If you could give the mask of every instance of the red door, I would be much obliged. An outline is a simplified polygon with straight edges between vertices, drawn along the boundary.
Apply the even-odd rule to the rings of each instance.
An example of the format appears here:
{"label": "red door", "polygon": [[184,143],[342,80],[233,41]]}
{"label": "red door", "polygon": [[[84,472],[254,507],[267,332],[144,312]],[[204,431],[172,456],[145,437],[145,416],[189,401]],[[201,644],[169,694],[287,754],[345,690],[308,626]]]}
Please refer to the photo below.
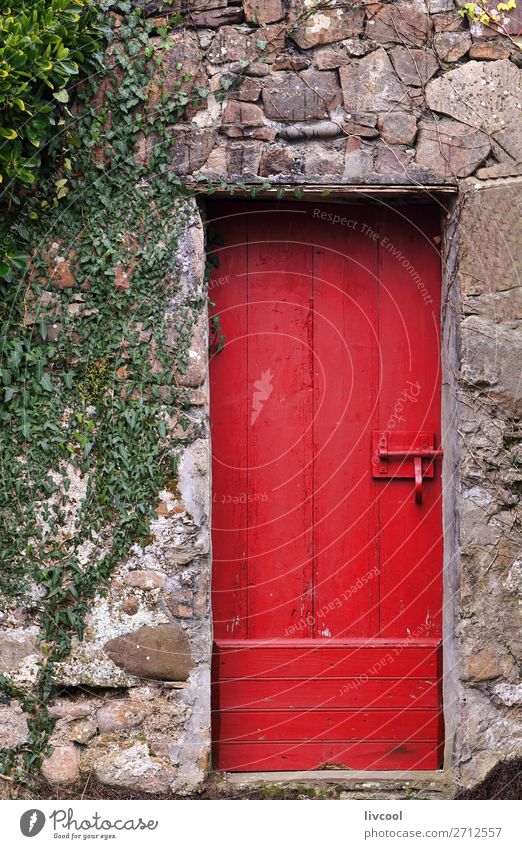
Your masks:
{"label": "red door", "polygon": [[209,224],[223,240],[212,252],[220,260],[210,282],[212,313],[222,329],[211,334],[211,428],[213,451],[213,612],[214,618],[213,707],[214,766],[230,771],[318,769],[325,766],[368,770],[440,768],[442,756],[441,649],[442,563],[440,423],[440,259],[437,246],[438,222],[432,210],[421,205],[404,206],[223,202],[209,207]]}

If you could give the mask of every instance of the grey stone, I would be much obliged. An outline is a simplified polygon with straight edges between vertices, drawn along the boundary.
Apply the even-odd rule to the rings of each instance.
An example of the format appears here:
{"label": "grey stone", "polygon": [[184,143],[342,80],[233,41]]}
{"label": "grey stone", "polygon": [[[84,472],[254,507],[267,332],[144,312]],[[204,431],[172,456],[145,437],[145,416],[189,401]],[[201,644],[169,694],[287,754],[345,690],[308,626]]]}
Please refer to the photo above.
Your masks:
{"label": "grey stone", "polygon": [[150,570],[135,570],[128,573],[125,577],[125,583],[133,587],[146,590],[154,589],[163,587],[165,584],[165,575],[161,573]]}
{"label": "grey stone", "polygon": [[[496,293],[504,293],[509,298],[516,297],[520,288],[520,253],[522,242],[522,226],[521,203],[522,179],[516,179],[477,189],[475,180],[464,186],[465,200],[460,211],[459,222],[460,243],[458,267],[459,284],[463,295],[476,297]],[[487,251],[483,249],[482,241],[477,238],[477,233],[487,233]],[[516,304],[512,303],[512,316],[516,316]],[[494,319],[494,310],[488,316]]]}
{"label": "grey stone", "polygon": [[255,58],[251,43],[248,38],[248,34],[242,30],[232,26],[223,26],[216,35],[208,52],[208,60],[214,64],[219,64],[227,62],[246,61],[251,60]]}
{"label": "grey stone", "polygon": [[508,59],[510,55],[510,50],[508,46],[500,41],[479,41],[474,42],[469,52],[469,56],[471,59],[493,61],[504,59]]}
{"label": "grey stone", "polygon": [[340,76],[345,108],[349,113],[372,112],[387,112],[394,108],[406,110],[410,106],[407,90],[397,77],[386,52],[383,48],[379,48],[362,59],[347,66],[340,68]]}
{"label": "grey stone", "polygon": [[516,559],[513,563],[504,582],[505,589],[522,597],[522,559]]}
{"label": "grey stone", "polygon": [[340,135],[344,129],[339,122],[325,120],[313,123],[309,122],[297,122],[282,128],[278,132],[278,136],[290,140],[316,139],[319,138],[333,138]]}
{"label": "grey stone", "polygon": [[410,86],[422,87],[435,75],[439,68],[437,60],[433,53],[425,49],[409,49],[401,46],[397,46],[392,49],[389,54],[396,72],[403,83]]}
{"label": "grey stone", "polygon": [[[187,353],[186,363],[184,369],[176,372],[176,381],[180,386],[195,388],[204,383],[207,375],[207,349],[208,345],[207,336],[207,321],[205,313],[201,313],[196,322],[193,328],[189,347]],[[177,332],[175,332],[169,338],[168,342],[169,348],[175,349],[178,343]]]}
{"label": "grey stone", "polygon": [[81,745],[86,745],[97,733],[97,727],[94,721],[87,719],[79,719],[70,723],[68,736],[71,742],[77,743]]}
{"label": "grey stone", "polygon": [[9,704],[0,704],[0,749],[5,748],[12,748],[27,742],[29,733],[27,721],[27,715],[25,714],[17,701],[13,701]]}
{"label": "grey stone", "polygon": [[405,183],[407,180],[407,172],[413,156],[413,151],[406,151],[406,148],[397,144],[392,145],[382,144],[377,145],[377,154],[374,167],[375,173],[384,176],[403,175]]}
{"label": "grey stone", "polygon": [[217,131],[212,128],[206,128],[200,129],[193,127],[182,126],[169,128],[173,139],[171,151],[173,173],[184,176],[192,173],[203,166],[207,160],[217,140]]}
{"label": "grey stone", "polygon": [[367,39],[356,37],[343,40],[342,45],[348,56],[355,58],[359,58],[374,50],[380,45]]}
{"label": "grey stone", "polygon": [[427,121],[421,122],[415,163],[431,170],[435,174],[448,178],[454,178],[465,177],[473,172],[486,158],[490,151],[490,143],[487,135],[464,124],[450,119],[442,119],[438,121]]}
{"label": "grey stone", "polygon": [[333,178],[338,176],[342,173],[344,156],[343,155],[345,143],[341,141],[341,145],[330,146],[316,142],[311,142],[306,145],[304,152],[304,172],[307,177],[328,177]]}
{"label": "grey stone", "polygon": [[341,94],[335,72],[307,70],[299,74],[292,72],[278,72],[271,75],[263,85],[263,104],[267,117],[285,121],[302,121],[324,117],[328,114],[328,110],[340,104]]}
{"label": "grey stone", "polygon": [[138,677],[156,680],[175,681],[186,681],[194,664],[191,656],[187,634],[176,623],[153,626],[144,626],[137,630],[111,640],[105,644],[104,649],[114,663],[130,674]]}
{"label": "grey stone", "polygon": [[152,758],[147,745],[143,743],[136,743],[130,747],[125,749],[115,747],[100,757],[94,760],[93,767],[94,774],[98,781],[108,786],[119,787],[149,795],[167,793],[177,774],[175,769],[158,759]]}
{"label": "grey stone", "polygon": [[470,316],[462,322],[462,378],[473,386],[480,387],[489,399],[497,403],[514,418],[521,414],[521,391],[522,333],[482,317]]}
{"label": "grey stone", "polygon": [[260,24],[272,23],[281,20],[285,12],[283,0],[243,0],[243,7],[245,16],[247,21]]}
{"label": "grey stone", "polygon": [[364,143],[358,138],[352,137],[347,140],[345,150],[343,179],[348,182],[353,181],[359,181],[371,174],[373,167],[373,148],[369,145]]}
{"label": "grey stone", "polygon": [[129,728],[135,728],[141,725],[147,715],[147,711],[143,705],[127,699],[128,700],[110,700],[102,707],[97,712],[96,717],[99,729],[102,732],[118,730]]}
{"label": "grey stone", "polygon": [[[219,29],[208,51],[208,60],[214,64],[254,62],[259,60],[265,62],[277,55],[284,45],[284,27],[280,24],[272,24],[250,33],[239,27],[224,26]],[[251,72],[240,65],[241,71]]]}
{"label": "grey stone", "polygon": [[430,31],[429,18],[425,10],[419,8],[417,4],[400,2],[396,4],[383,6],[376,14],[368,20],[366,27],[366,33],[368,37],[380,43],[398,43],[410,47],[418,47],[426,43]]}
{"label": "grey stone", "polygon": [[[342,40],[361,34],[363,30],[364,17],[364,8],[341,7],[330,9],[325,6],[309,15],[310,5],[302,0],[291,0],[289,22],[292,26],[289,31],[289,35],[301,48],[306,49]],[[303,18],[303,12],[307,13]]]}
{"label": "grey stone", "polygon": [[267,149],[262,155],[260,167],[260,176],[267,177],[274,175],[287,174],[291,174],[295,166],[296,162],[295,157],[291,149],[284,147],[273,147]]}
{"label": "grey stone", "polygon": [[225,8],[211,9],[198,12],[192,11],[191,14],[185,16],[184,21],[185,25],[189,28],[219,28],[223,26],[241,23],[245,20],[243,12],[240,8]]}
{"label": "grey stone", "polygon": [[482,62],[470,61],[445,75],[428,83],[426,90],[427,106],[434,111],[448,115],[471,127],[482,131],[491,136],[496,155],[502,162],[507,156],[519,161],[522,157],[522,108],[521,91],[522,71],[507,59],[494,62]]}
{"label": "grey stone", "polygon": [[381,137],[389,144],[399,144],[410,145],[414,142],[417,130],[416,118],[412,114],[400,112],[392,112],[380,117],[377,125],[379,129]]}
{"label": "grey stone", "polygon": [[467,32],[464,31],[460,32],[447,32],[437,33],[434,37],[434,45],[436,52],[440,59],[447,63],[455,62],[464,56],[468,51],[472,44],[471,35]]}
{"label": "grey stone", "polygon": [[518,706],[522,705],[522,684],[515,684],[499,683],[494,687],[493,692],[496,700],[509,707]]}
{"label": "grey stone", "polygon": [[75,783],[80,777],[80,749],[74,746],[56,746],[51,755],[43,761],[41,769],[43,775],[50,784],[57,784],[70,785]]}
{"label": "grey stone", "polygon": [[12,629],[0,634],[0,672],[5,673],[17,668],[25,658],[37,653],[35,633],[24,629]]}

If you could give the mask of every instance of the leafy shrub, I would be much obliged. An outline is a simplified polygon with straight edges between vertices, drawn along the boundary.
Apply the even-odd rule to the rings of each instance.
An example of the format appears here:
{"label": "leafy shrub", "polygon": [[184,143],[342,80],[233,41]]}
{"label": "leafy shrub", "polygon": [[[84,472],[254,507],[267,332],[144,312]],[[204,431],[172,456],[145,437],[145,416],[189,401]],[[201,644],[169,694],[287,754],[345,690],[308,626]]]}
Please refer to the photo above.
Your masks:
{"label": "leafy shrub", "polygon": [[[97,0],[0,0],[0,179],[2,183],[4,212],[20,202],[20,189],[31,186],[37,178],[42,164],[42,152],[54,137],[56,148],[61,144],[62,113],[69,99],[67,88],[78,76],[80,70],[95,59],[102,30],[98,20]],[[9,275],[19,262],[20,251],[3,227],[5,232],[0,234],[0,276]]]}

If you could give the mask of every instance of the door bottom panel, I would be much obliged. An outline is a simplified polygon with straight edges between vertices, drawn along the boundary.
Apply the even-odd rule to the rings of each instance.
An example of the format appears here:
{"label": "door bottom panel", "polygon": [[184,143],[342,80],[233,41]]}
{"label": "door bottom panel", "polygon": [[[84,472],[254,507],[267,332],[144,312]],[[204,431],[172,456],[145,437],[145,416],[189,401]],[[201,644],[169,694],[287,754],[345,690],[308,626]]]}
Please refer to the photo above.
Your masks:
{"label": "door bottom panel", "polygon": [[369,770],[409,769],[418,770],[441,768],[442,762],[443,721],[441,707],[441,646],[438,640],[413,641],[372,639],[371,645],[363,640],[251,641],[221,640],[214,644],[212,689],[214,765],[217,769],[232,771],[307,770],[326,768]]}

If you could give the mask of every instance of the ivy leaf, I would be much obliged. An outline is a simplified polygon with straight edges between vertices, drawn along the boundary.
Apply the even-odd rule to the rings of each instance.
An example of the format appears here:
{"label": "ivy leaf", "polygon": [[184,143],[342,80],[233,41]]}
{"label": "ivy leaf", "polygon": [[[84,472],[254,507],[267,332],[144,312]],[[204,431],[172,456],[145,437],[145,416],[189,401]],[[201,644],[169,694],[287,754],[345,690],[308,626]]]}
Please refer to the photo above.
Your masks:
{"label": "ivy leaf", "polygon": [[44,372],[39,382],[41,387],[45,390],[49,392],[53,392],[54,388],[48,373]]}
{"label": "ivy leaf", "polygon": [[53,96],[58,102],[63,103],[67,103],[69,100],[69,95],[66,89],[62,89],[56,92],[53,92]]}
{"label": "ivy leaf", "polygon": [[16,388],[14,387],[7,387],[5,390],[5,395],[4,400],[6,403],[10,401],[14,396],[16,392]]}

